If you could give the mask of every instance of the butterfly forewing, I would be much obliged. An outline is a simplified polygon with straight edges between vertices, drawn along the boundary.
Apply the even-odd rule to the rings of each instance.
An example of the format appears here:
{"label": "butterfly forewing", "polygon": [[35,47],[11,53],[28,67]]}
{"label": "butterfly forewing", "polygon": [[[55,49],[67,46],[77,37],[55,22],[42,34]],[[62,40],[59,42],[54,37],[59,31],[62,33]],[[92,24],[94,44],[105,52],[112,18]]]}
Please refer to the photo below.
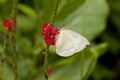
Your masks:
{"label": "butterfly forewing", "polygon": [[85,48],[86,45],[90,45],[89,44],[88,40],[84,38],[84,37],[77,33],[73,31],[67,30],[62,30],[61,29],[60,34],[58,37],[56,44],[56,51],[58,55],[63,56],[65,57],[70,56],[75,53],[78,52],[84,48]]}

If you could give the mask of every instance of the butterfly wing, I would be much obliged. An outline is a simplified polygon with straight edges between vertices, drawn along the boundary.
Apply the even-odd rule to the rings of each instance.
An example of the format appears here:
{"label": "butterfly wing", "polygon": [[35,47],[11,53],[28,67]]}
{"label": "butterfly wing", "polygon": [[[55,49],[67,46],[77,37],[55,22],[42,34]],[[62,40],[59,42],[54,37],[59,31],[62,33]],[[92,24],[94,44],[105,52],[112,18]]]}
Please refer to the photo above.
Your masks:
{"label": "butterfly wing", "polygon": [[60,31],[60,35],[59,35],[57,40],[56,43],[56,52],[58,55],[66,57],[69,56],[73,55],[75,53],[80,51],[86,47],[86,45],[90,45],[89,44],[88,40],[79,34],[73,31],[69,30],[62,30]]}

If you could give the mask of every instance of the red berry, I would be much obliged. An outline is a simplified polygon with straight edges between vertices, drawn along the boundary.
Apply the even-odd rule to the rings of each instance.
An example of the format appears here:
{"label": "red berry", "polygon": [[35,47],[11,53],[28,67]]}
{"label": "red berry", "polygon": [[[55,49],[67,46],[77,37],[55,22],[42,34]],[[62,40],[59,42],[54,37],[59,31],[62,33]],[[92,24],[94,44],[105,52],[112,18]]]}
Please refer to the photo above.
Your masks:
{"label": "red berry", "polygon": [[52,26],[50,24],[45,22],[43,25],[43,27],[47,27],[45,28],[50,27]]}
{"label": "red berry", "polygon": [[43,29],[44,31],[48,31],[52,29],[50,24],[46,23],[43,24]]}
{"label": "red berry", "polygon": [[48,74],[52,74],[53,72],[53,70],[52,69],[48,69],[47,72]]}
{"label": "red berry", "polygon": [[47,45],[55,45],[55,37],[54,36],[50,37],[52,36],[46,36],[45,35],[44,40]]}
{"label": "red berry", "polygon": [[44,31],[40,34],[43,36],[48,35],[50,33],[48,31]]}
{"label": "red berry", "polygon": [[55,35],[59,34],[58,27],[56,27],[56,28],[52,30],[51,34],[54,35]]}
{"label": "red berry", "polygon": [[10,26],[11,25],[13,21],[10,19],[6,19],[8,20],[3,21],[3,26],[6,27]]}
{"label": "red berry", "polygon": [[11,32],[12,32],[12,26],[13,20],[12,19],[8,19],[4,21],[3,22],[3,26]]}

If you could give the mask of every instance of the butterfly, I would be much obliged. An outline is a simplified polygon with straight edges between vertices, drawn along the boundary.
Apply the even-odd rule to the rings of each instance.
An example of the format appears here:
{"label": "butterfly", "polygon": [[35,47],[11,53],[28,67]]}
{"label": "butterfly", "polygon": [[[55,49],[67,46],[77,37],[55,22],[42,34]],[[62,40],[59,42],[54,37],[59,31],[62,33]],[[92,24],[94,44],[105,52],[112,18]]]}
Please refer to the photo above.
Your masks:
{"label": "butterfly", "polygon": [[60,56],[67,57],[72,55],[82,50],[88,45],[90,44],[88,40],[84,37],[78,33],[70,30],[66,30],[62,28],[59,35],[58,36],[57,40],[56,41],[56,46],[55,44],[56,48],[56,53]]}

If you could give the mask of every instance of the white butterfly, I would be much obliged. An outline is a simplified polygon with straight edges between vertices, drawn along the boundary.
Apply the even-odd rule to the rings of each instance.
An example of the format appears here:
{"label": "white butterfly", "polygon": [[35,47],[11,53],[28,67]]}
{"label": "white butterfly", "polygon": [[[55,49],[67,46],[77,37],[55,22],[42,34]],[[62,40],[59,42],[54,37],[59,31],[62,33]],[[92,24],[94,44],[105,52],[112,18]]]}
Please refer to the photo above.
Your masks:
{"label": "white butterfly", "polygon": [[60,33],[56,42],[56,53],[61,56],[66,57],[73,55],[75,53],[80,51],[86,47],[86,45],[89,45],[90,44],[88,40],[79,34],[75,32],[74,31],[61,29]]}

